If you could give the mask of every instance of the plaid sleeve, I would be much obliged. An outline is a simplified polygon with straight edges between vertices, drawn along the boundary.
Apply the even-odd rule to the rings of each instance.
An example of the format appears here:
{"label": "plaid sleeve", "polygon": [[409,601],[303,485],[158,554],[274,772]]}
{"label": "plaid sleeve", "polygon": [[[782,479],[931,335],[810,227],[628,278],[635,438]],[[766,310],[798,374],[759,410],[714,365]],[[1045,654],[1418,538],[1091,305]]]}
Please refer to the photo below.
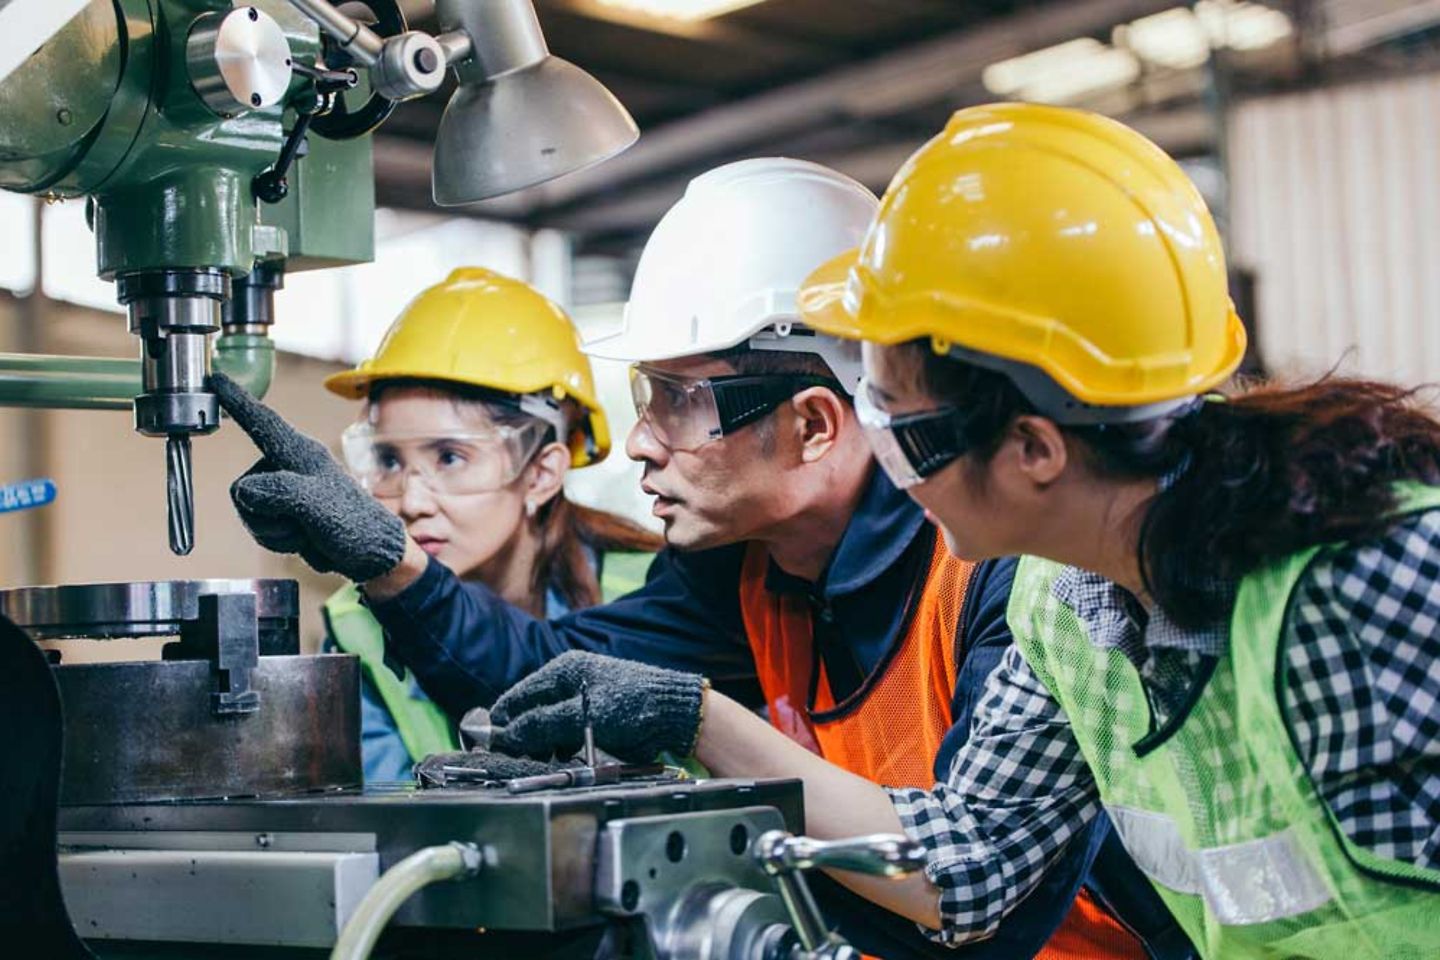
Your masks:
{"label": "plaid sleeve", "polygon": [[940,890],[941,930],[922,929],[933,941],[954,946],[994,935],[1003,917],[1032,891],[1069,842],[1100,810],[1095,785],[1063,713],[1013,645],[987,682],[986,690],[976,709],[970,737],[952,762],[948,780],[929,789],[896,789],[889,792],[907,834],[930,851],[926,874]]}
{"label": "plaid sleeve", "polygon": [[1434,869],[1440,868],[1440,659],[1440,509],[1409,516],[1378,541],[1348,545],[1320,556],[1297,586],[1286,638],[1286,706],[1300,751],[1323,798],[1350,840],[1378,855]]}

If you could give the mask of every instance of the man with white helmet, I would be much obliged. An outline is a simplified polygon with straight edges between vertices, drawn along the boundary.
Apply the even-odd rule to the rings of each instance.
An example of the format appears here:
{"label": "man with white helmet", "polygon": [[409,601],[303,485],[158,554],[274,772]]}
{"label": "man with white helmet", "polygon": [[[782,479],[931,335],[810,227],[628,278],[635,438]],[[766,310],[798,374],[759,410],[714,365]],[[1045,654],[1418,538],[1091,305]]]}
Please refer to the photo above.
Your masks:
{"label": "man with white helmet", "polygon": [[[1004,617],[1014,562],[968,565],[950,557],[932,524],[875,466],[850,402],[861,371],[854,347],[797,324],[796,292],[814,266],[860,244],[878,203],[865,187],[825,167],[789,159],[756,159],[724,166],[697,178],[657,226],[642,255],[620,332],[587,345],[591,355],[628,361],[639,420],[626,442],[627,454],[640,461],[669,545],[652,566],[646,586],[614,602],[547,622],[507,605],[482,585],[462,583],[409,542],[361,571],[366,602],[387,633],[387,651],[410,668],[431,697],[452,715],[489,703],[527,675],[562,685],[595,670],[623,685],[628,674],[658,667],[704,675],[717,691],[766,710],[776,741],[775,756],[748,773],[803,776],[807,782],[808,831],[824,837],[910,828],[923,842],[925,830],[902,822],[879,787],[927,787],[942,777],[968,733],[970,715],[1010,638]],[[969,930],[928,877],[913,878],[920,898],[905,899],[903,884],[847,874],[836,878],[852,891],[895,912],[875,910],[837,887],[844,932],[870,953],[897,958],[981,938],[967,956],[1144,957],[1133,929],[1165,914],[1151,901],[1125,915],[1132,929],[1121,926],[1082,886],[1109,829],[1103,823],[1070,840],[1067,853],[1046,875],[1027,878],[1034,891],[995,929]],[[637,698],[617,694],[592,703],[592,718],[608,749],[628,758],[688,749],[701,694],[697,679],[668,696]],[[300,510],[251,516],[236,500],[256,537],[285,551],[315,535]],[[576,718],[563,709],[539,712],[556,721],[549,729],[507,730],[512,749],[569,744]],[[798,741],[844,779],[776,768],[795,748]],[[827,782],[863,786],[866,798],[826,794]],[[1137,872],[1126,886],[1149,896]],[[928,940],[901,916],[931,928]]]}

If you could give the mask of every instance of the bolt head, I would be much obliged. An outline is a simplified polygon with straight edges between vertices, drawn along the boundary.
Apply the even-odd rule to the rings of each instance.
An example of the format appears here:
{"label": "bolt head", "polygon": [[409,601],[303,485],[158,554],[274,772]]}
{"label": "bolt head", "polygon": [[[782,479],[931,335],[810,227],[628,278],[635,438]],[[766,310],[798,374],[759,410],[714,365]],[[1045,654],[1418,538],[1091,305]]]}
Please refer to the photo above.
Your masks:
{"label": "bolt head", "polygon": [[423,47],[415,52],[413,59],[416,69],[423,74],[430,74],[439,68],[439,58],[434,50],[428,47]]}

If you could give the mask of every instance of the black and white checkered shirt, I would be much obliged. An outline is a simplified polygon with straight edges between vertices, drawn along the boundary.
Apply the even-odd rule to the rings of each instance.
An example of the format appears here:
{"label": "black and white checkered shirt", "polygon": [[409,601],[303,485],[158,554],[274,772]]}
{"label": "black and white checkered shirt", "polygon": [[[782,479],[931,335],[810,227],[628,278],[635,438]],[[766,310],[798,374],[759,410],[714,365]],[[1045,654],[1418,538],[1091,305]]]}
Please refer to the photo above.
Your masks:
{"label": "black and white checkered shirt", "polygon": [[[1297,585],[1286,629],[1286,707],[1304,758],[1321,794],[1351,840],[1381,856],[1440,870],[1440,509],[1405,518],[1381,541],[1345,546],[1320,555]],[[927,874],[940,890],[944,928],[930,935],[943,943],[961,943],[991,935],[1005,914],[1031,891],[1068,842],[1100,809],[1096,788],[1062,712],[1013,645],[991,679],[975,714],[971,738],[956,756],[947,781],[930,789],[891,790],[893,802],[908,833],[932,851]],[[1167,714],[1192,696],[1191,683],[1207,660],[1224,655],[1227,631],[1183,631],[1157,611],[1148,621],[1131,595],[1105,579],[1070,567],[1052,587],[1083,618],[1094,642],[1120,649],[1138,665],[1156,714]]]}

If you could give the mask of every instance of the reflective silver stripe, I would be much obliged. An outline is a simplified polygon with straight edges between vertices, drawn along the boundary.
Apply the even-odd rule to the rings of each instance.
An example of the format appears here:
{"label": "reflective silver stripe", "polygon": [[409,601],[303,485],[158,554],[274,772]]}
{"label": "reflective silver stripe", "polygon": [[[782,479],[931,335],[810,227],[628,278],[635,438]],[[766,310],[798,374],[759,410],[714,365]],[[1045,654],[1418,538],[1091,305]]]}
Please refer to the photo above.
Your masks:
{"label": "reflective silver stripe", "polygon": [[1300,848],[1292,828],[1261,838],[1231,845],[1194,851],[1187,847],[1177,824],[1164,814],[1113,805],[1106,808],[1127,851],[1144,873],[1156,882],[1179,893],[1203,897],[1208,908],[1222,924],[1234,926],[1263,923],[1307,913],[1330,901],[1332,896],[1322,876]]}

